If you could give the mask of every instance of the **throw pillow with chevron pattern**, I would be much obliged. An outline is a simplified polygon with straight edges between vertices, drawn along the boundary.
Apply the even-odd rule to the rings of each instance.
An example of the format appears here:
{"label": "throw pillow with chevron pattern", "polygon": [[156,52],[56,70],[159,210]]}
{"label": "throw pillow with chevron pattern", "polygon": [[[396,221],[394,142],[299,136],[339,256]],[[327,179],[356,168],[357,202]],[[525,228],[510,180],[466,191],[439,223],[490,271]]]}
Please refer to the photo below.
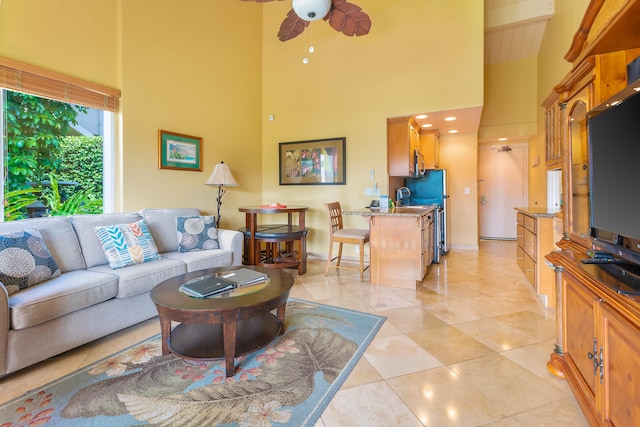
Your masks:
{"label": "throw pillow with chevron pattern", "polygon": [[161,258],[154,240],[144,220],[141,220],[134,223],[95,227],[96,233],[102,244],[105,255],[111,268],[115,269],[159,259]]}

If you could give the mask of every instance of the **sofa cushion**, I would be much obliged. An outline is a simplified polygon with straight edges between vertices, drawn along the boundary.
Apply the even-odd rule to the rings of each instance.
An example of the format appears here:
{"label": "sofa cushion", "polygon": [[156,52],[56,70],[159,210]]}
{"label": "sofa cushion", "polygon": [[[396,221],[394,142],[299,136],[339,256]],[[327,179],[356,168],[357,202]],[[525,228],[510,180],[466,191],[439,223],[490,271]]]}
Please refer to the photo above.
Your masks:
{"label": "sofa cushion", "polygon": [[145,220],[155,241],[159,251],[162,254],[166,252],[174,252],[178,250],[178,240],[176,232],[176,218],[180,216],[188,217],[199,216],[201,212],[196,208],[168,208],[164,209],[156,208],[141,209],[140,214]]}
{"label": "sofa cushion", "polygon": [[12,329],[22,329],[37,325],[107,300],[115,297],[117,292],[117,277],[112,274],[103,274],[81,270],[76,270],[12,295],[9,299],[10,320]]}
{"label": "sofa cushion", "polygon": [[60,269],[62,273],[74,270],[84,269],[85,265],[80,245],[68,217],[47,217],[45,218],[33,218],[14,221],[0,222],[0,234],[15,231],[19,231],[29,228],[36,228],[39,232]]}
{"label": "sofa cushion", "polygon": [[186,264],[180,260],[164,258],[148,263],[138,264],[114,270],[110,269],[109,265],[103,265],[92,267],[90,271],[115,274],[118,278],[118,283],[117,298],[124,298],[150,291],[154,287],[161,282],[181,274],[186,273]]}
{"label": "sofa cushion", "polygon": [[230,250],[214,249],[211,250],[205,250],[182,253],[178,252],[172,252],[163,254],[163,258],[169,258],[182,261],[186,264],[187,273],[188,272],[216,267],[232,266],[233,254]]}
{"label": "sofa cushion", "polygon": [[9,295],[60,275],[60,270],[38,230],[33,228],[27,228],[20,231],[14,231],[0,235],[0,280],[5,286]]}
{"label": "sofa cushion", "polygon": [[71,223],[75,231],[85,260],[86,268],[89,268],[98,265],[108,264],[108,262],[104,253],[102,244],[95,232],[95,227],[120,224],[125,223],[132,223],[142,219],[137,213],[129,212],[123,213],[114,213],[94,215],[90,214],[82,215],[74,215],[70,217]]}
{"label": "sofa cushion", "polygon": [[194,216],[190,217],[176,217],[176,224],[178,243],[178,252],[187,252],[211,249],[219,249],[218,235],[214,216]]}
{"label": "sofa cushion", "polygon": [[125,224],[118,224],[111,226],[96,227],[96,233],[102,244],[105,255],[112,269],[121,268],[132,265],[160,259],[156,245],[143,219],[133,223]]}

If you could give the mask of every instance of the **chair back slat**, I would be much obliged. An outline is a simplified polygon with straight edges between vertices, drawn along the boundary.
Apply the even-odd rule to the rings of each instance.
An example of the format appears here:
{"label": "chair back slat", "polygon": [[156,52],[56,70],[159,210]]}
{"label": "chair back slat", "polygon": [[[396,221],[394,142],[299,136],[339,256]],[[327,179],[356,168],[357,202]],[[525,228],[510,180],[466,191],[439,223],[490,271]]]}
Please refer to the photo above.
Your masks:
{"label": "chair back slat", "polygon": [[326,208],[327,207],[329,223],[331,233],[333,234],[334,232],[343,228],[343,221],[341,207],[339,202],[333,202],[329,203],[325,203]]}

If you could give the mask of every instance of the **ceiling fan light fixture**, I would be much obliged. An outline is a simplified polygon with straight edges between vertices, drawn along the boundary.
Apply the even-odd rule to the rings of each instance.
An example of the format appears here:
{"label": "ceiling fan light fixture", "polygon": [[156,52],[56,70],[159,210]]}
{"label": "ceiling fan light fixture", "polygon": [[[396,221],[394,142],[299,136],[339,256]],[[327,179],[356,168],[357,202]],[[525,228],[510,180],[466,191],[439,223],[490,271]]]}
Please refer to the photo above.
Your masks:
{"label": "ceiling fan light fixture", "polygon": [[297,16],[306,21],[314,21],[319,20],[325,17],[331,8],[331,0],[292,0],[292,6]]}

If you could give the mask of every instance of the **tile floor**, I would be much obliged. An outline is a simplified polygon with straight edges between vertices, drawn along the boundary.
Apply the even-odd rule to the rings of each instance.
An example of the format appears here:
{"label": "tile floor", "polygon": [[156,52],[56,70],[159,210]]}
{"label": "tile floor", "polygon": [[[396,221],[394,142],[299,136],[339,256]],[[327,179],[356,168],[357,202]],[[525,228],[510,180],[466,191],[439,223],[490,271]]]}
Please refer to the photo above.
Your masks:
{"label": "tile floor", "polygon": [[[434,265],[418,290],[378,287],[359,282],[357,272],[333,269],[328,276],[324,276],[324,261],[310,260],[307,275],[297,277],[290,296],[387,316],[387,320],[346,382],[326,409],[316,427],[353,426],[493,426],[497,427],[588,426],[565,381],[553,377],[546,370],[546,363],[553,348],[555,328],[554,311],[543,307],[515,264],[515,242],[482,241],[479,251],[452,250],[439,265]],[[160,331],[156,318],[11,375],[0,380],[0,402],[11,399]]]}

